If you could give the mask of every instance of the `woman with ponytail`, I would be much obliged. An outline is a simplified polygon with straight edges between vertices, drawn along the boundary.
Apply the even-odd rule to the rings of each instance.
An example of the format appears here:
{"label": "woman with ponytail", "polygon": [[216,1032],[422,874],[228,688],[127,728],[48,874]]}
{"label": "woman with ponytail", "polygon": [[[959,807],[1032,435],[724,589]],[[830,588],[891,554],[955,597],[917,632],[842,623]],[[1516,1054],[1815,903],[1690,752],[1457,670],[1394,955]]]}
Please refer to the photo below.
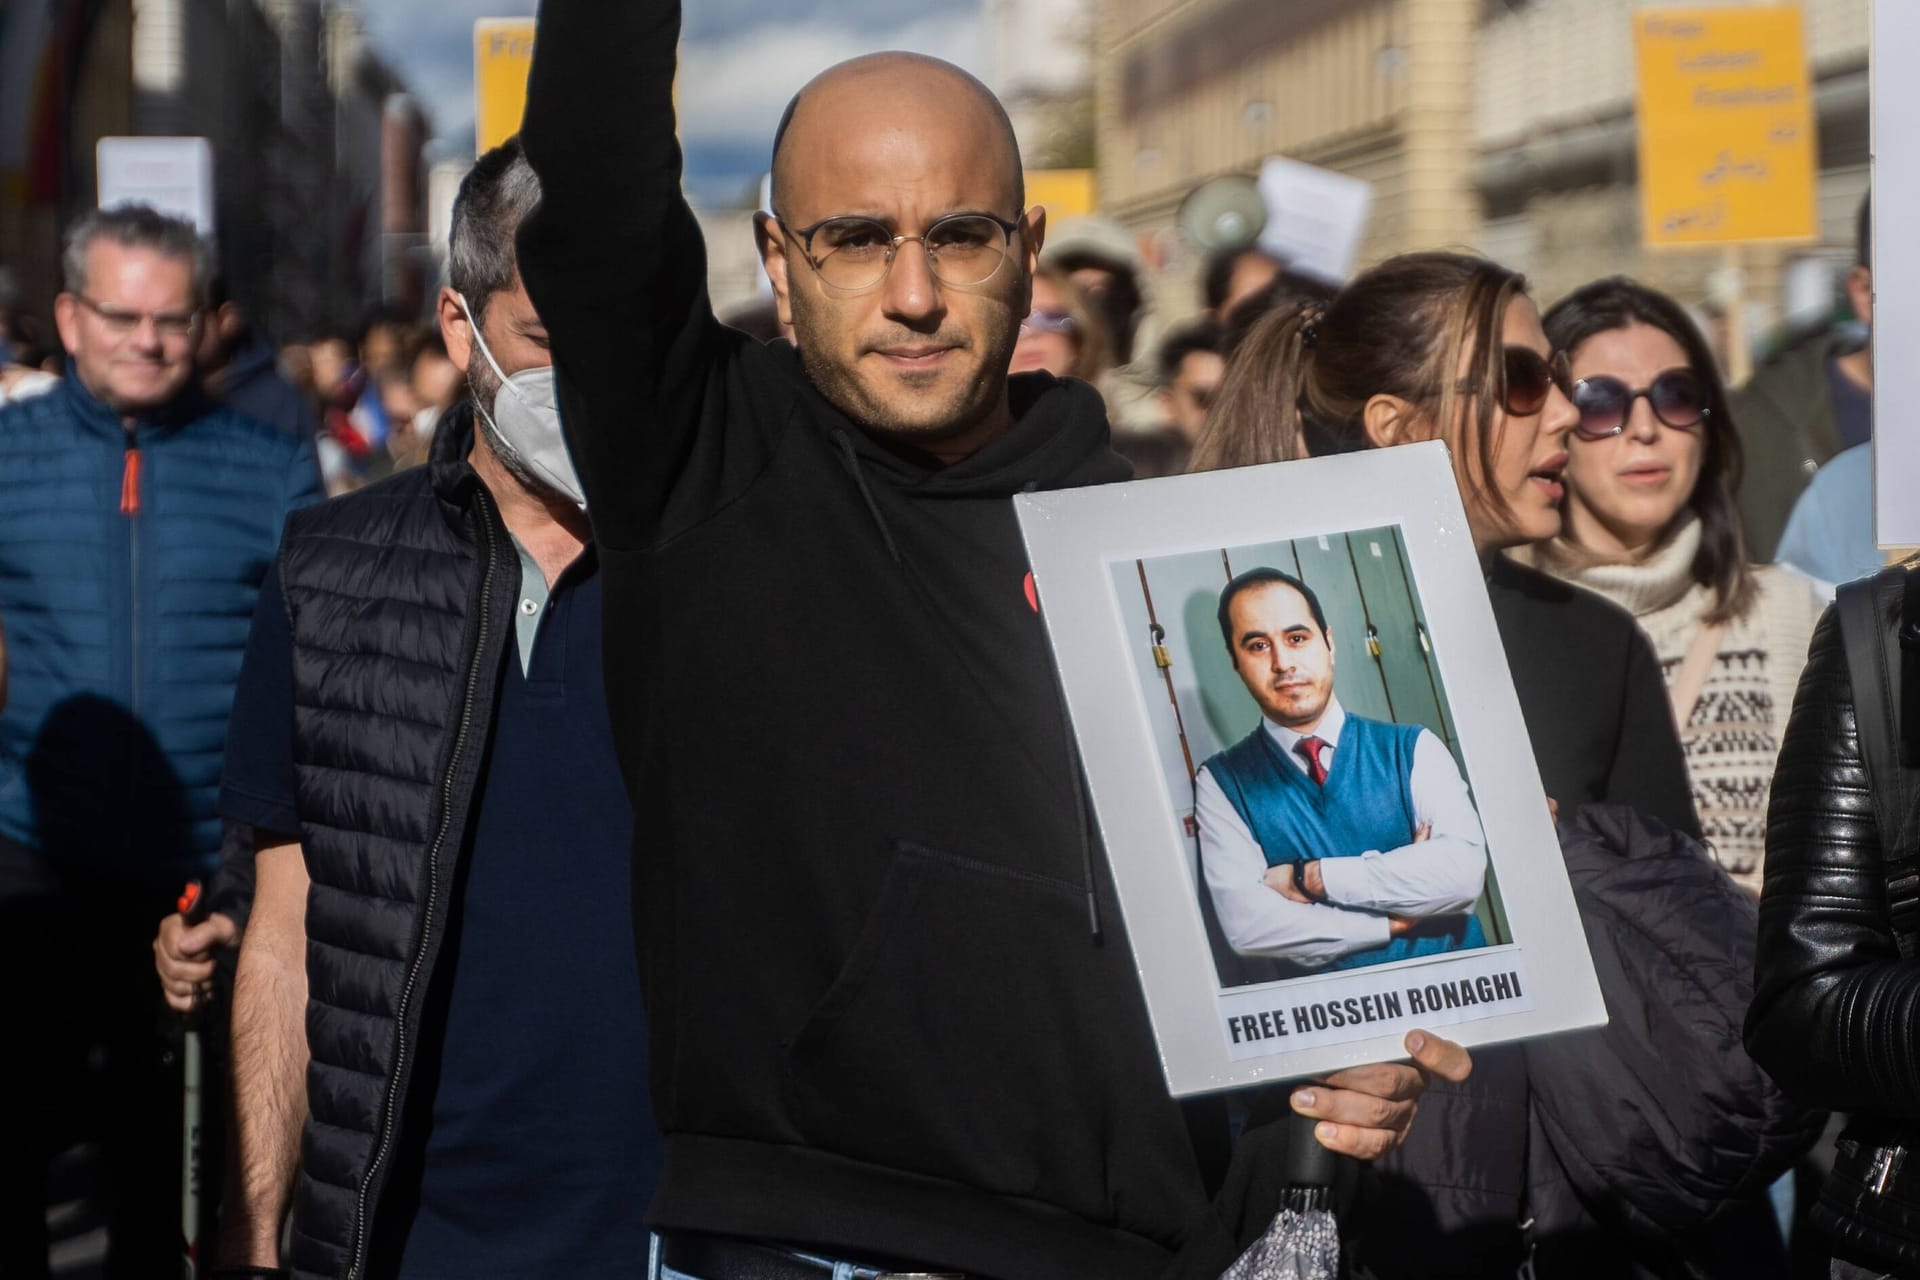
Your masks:
{"label": "woman with ponytail", "polygon": [[1473,255],[1433,252],[1397,256],[1359,276],[1329,302],[1275,312],[1256,325],[1232,359],[1191,466],[1196,472],[1436,439],[1446,441],[1545,789],[1564,813],[1592,802],[1623,803],[1695,837],[1700,833],[1661,675],[1651,649],[1627,612],[1499,555],[1503,549],[1557,536],[1561,529],[1566,436],[1577,420],[1565,358],[1551,348],[1521,276]]}

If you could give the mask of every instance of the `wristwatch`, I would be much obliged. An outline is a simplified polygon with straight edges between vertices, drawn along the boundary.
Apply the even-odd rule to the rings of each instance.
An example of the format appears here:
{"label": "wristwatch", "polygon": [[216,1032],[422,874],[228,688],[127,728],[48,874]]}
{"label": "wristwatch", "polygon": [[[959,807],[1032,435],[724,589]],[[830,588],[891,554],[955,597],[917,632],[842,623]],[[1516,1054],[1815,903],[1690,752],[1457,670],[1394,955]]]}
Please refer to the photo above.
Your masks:
{"label": "wristwatch", "polygon": [[1322,892],[1314,893],[1307,885],[1305,874],[1305,867],[1310,864],[1306,861],[1297,861],[1291,864],[1293,885],[1298,892],[1312,901],[1322,903],[1326,901],[1323,878]]}

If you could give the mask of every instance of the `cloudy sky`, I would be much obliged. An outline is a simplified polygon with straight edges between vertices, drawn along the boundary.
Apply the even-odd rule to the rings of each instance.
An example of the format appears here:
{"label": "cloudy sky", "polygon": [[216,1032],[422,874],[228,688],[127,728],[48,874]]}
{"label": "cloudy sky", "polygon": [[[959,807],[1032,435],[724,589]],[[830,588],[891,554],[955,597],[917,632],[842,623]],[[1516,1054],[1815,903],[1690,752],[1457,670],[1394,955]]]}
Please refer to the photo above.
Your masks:
{"label": "cloudy sky", "polygon": [[[686,9],[679,102],[690,189],[704,204],[736,203],[766,166],[772,132],[788,99],[810,76],[840,59],[876,49],[899,48],[937,54],[982,74],[985,44],[976,4],[926,7],[894,0],[787,0],[770,7],[761,0],[691,0]],[[536,0],[361,0],[362,17],[373,42],[430,108],[442,154],[471,156],[473,142],[472,29],[477,18],[532,16]]]}

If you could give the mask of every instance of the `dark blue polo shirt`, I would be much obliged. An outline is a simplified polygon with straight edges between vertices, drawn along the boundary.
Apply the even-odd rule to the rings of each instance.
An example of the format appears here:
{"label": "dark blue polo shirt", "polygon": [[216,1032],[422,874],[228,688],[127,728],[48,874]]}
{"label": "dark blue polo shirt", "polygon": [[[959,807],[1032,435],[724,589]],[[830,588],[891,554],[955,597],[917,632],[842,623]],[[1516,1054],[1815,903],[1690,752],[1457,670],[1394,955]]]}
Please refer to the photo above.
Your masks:
{"label": "dark blue polo shirt", "polygon": [[[601,674],[601,581],[591,548],[553,586],[525,671],[510,636],[467,845],[454,874],[448,931],[427,988],[419,1050],[387,1193],[378,1212],[373,1272],[409,1280],[533,1280],[644,1276],[648,1241],[643,1218],[658,1178],[662,1146],[648,1102],[645,1029],[632,933],[629,859],[633,821],[616,763]],[[223,809],[232,818],[277,831],[298,831],[292,764],[291,640],[275,573],[262,588],[229,734]]]}

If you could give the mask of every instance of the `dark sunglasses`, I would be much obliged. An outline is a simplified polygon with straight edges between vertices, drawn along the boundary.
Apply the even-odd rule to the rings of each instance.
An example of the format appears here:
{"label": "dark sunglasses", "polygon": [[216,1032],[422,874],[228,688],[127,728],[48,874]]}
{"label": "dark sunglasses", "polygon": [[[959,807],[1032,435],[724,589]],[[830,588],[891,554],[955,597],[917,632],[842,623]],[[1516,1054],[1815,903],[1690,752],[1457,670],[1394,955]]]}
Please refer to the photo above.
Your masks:
{"label": "dark sunglasses", "polygon": [[1544,358],[1529,347],[1508,346],[1503,349],[1502,404],[1508,414],[1524,417],[1541,413],[1555,385],[1571,399],[1574,390],[1569,359],[1564,352],[1555,352],[1551,358]]}
{"label": "dark sunglasses", "polygon": [[1036,309],[1021,321],[1020,330],[1022,334],[1052,334],[1073,335],[1077,329],[1072,316],[1066,312]]}
{"label": "dark sunglasses", "polygon": [[1624,432],[1636,401],[1645,396],[1655,417],[1667,427],[1682,430],[1697,428],[1709,415],[1704,381],[1691,369],[1678,368],[1662,372],[1646,387],[1631,390],[1621,379],[1602,375],[1581,380],[1575,385],[1571,397],[1581,416],[1573,431],[1584,440],[1601,440]]}

